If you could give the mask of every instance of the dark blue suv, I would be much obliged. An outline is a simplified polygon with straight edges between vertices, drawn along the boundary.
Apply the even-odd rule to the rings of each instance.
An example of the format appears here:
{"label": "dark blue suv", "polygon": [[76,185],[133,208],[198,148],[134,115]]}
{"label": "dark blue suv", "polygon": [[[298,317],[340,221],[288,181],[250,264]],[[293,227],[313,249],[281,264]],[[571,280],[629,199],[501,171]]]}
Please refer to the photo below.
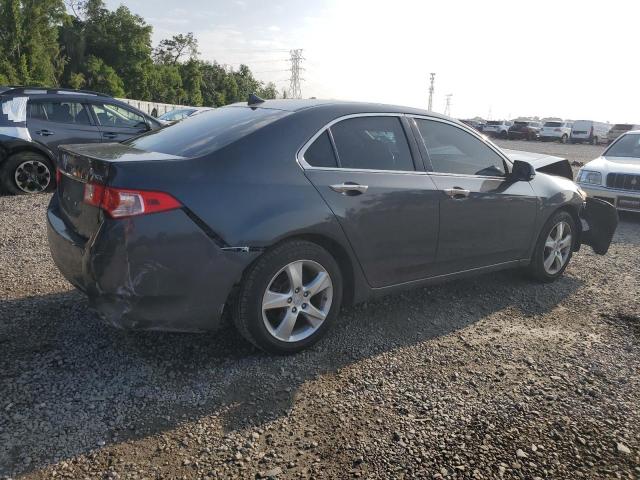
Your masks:
{"label": "dark blue suv", "polygon": [[62,144],[109,142],[119,142],[162,126],[157,120],[123,102],[103,94],[86,91],[63,89],[50,89],[39,87],[0,87],[0,190],[15,194],[29,194],[55,190],[55,169],[58,146]]}

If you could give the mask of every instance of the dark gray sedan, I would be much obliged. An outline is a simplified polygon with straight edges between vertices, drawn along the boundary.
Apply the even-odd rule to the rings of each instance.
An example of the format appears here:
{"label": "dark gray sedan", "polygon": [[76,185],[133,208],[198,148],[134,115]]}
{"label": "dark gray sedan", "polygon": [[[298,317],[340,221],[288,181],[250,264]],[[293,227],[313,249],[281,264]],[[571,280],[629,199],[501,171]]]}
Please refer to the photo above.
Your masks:
{"label": "dark gray sedan", "polygon": [[107,323],[124,328],[193,331],[215,330],[227,308],[241,333],[262,350],[279,353],[296,352],[319,340],[337,318],[340,307],[393,291],[466,275],[524,266],[539,281],[554,281],[564,272],[573,252],[588,243],[598,254],[606,253],[617,223],[616,210],[604,202],[590,199],[572,182],[570,166],[562,159],[505,153],[470,128],[457,121],[417,109],[373,104],[310,100],[263,101],[254,97],[249,104],[237,104],[190,117],[177,124],[119,144],[62,146],[58,187],[48,210],[49,241],[54,261],[68,280],[88,295],[91,305]]}

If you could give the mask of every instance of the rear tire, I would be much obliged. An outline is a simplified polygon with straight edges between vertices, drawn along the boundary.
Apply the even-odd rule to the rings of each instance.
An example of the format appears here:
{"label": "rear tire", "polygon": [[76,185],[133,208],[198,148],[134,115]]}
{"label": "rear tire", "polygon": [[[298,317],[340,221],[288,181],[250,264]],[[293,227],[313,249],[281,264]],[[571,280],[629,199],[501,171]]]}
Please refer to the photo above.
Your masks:
{"label": "rear tire", "polygon": [[562,276],[571,259],[577,233],[576,223],[573,217],[567,211],[558,211],[549,218],[543,227],[537,240],[528,270],[529,275],[536,280],[543,282],[551,282]]}
{"label": "rear tire", "polygon": [[321,339],[336,319],[341,306],[343,283],[340,269],[334,258],[324,249],[318,245],[307,241],[294,240],[280,244],[263,254],[249,269],[243,278],[236,305],[234,320],[236,327],[245,338],[259,348],[272,354],[292,354],[309,347]]}
{"label": "rear tire", "polygon": [[9,157],[2,165],[0,169],[0,182],[4,190],[11,194],[33,194],[53,191],[55,188],[55,171],[52,163],[49,159],[42,155],[34,152],[27,151],[17,153]]}

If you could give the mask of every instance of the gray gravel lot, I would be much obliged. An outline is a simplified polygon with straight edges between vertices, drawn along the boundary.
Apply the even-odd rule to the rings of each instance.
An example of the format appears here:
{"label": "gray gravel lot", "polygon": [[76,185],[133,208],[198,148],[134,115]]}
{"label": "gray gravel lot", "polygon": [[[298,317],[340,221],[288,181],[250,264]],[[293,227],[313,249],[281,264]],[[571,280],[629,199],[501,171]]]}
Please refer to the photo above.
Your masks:
{"label": "gray gravel lot", "polygon": [[[48,254],[44,215],[49,196],[0,198],[0,475],[30,478],[404,478],[640,478],[640,215],[624,215],[609,254],[601,258],[585,248],[575,255],[564,278],[554,284],[536,285],[517,272],[503,272],[416,290],[347,309],[328,338],[307,352],[287,358],[265,356],[248,345],[230,328],[213,335],[126,333],[101,325],[87,310],[86,300],[59,275]],[[584,162],[597,156],[602,147],[499,141],[507,148],[543,151]]]}

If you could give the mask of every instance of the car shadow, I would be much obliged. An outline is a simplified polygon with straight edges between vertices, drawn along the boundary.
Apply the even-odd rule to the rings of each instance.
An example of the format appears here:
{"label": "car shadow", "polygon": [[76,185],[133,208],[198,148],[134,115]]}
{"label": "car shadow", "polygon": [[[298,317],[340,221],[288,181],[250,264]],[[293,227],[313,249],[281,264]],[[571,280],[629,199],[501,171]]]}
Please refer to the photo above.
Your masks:
{"label": "car shadow", "polygon": [[411,347],[456,332],[460,334],[469,326],[498,312],[516,310],[519,316],[534,317],[550,311],[582,286],[581,280],[567,275],[554,284],[537,284],[523,277],[518,271],[496,273],[405,292],[344,309],[337,323],[324,340],[305,352],[287,357],[268,356],[249,345],[229,326],[214,334],[199,335],[152,332],[123,332],[101,324],[88,310],[85,298],[75,291],[0,302],[0,401],[0,474],[15,475],[35,470],[103,446],[171,430],[182,423],[208,416],[218,417],[227,433],[250,426],[256,428],[284,415],[294,406],[296,393],[304,383],[335,372],[354,363],[398,349]]}

